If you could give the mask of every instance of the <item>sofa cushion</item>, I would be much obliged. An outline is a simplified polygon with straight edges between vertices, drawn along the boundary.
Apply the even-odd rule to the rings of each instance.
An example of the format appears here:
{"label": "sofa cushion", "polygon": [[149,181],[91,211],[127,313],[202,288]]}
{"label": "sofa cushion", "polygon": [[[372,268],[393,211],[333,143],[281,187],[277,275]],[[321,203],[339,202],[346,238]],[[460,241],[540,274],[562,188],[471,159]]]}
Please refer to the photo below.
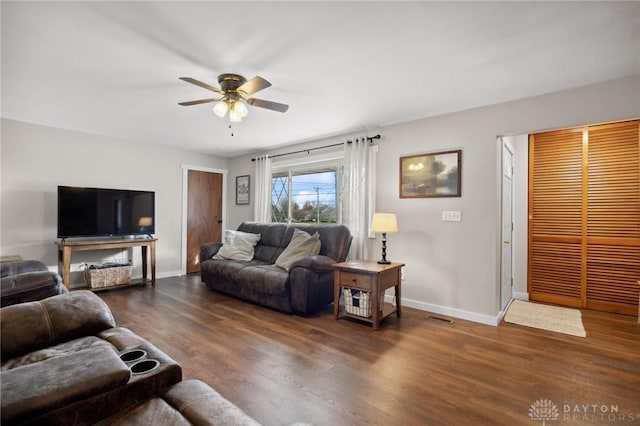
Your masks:
{"label": "sofa cushion", "polygon": [[1,350],[1,358],[2,362],[55,344],[83,336],[92,335],[109,328],[115,327],[115,321],[108,306],[94,293],[84,290],[80,290],[63,295],[51,297],[40,301],[23,303],[2,308],[1,313],[2,319],[0,327]]}
{"label": "sofa cushion", "polygon": [[223,244],[219,251],[212,257],[215,259],[226,259],[248,261],[252,260],[254,256],[254,248],[260,239],[262,235],[232,230],[226,230]]}
{"label": "sofa cushion", "polygon": [[244,232],[261,233],[261,239],[255,248],[254,255],[254,259],[262,261],[268,264],[274,264],[278,256],[284,249],[287,245],[291,237],[286,235],[287,225],[278,223],[263,224],[252,222],[243,222],[237,229]]}
{"label": "sofa cushion", "polygon": [[250,417],[239,408],[225,398],[205,383],[198,380],[190,380],[176,384],[164,395],[164,399],[183,414],[193,424],[259,426],[259,423]]}
{"label": "sofa cushion", "polygon": [[225,281],[235,281],[239,272],[243,269],[255,266],[265,265],[264,262],[253,260],[249,262],[232,260],[218,259],[212,259],[206,263],[205,267],[209,273]]}
{"label": "sofa cushion", "polygon": [[234,278],[238,286],[241,287],[246,296],[251,300],[260,300],[250,297],[247,293],[260,294],[283,295],[289,296],[289,274],[282,269],[273,265],[255,265],[240,269]]}
{"label": "sofa cushion", "polygon": [[1,372],[1,385],[2,402],[1,417],[3,423],[26,415],[34,416],[85,398],[102,393],[126,384],[131,374],[128,367],[120,359],[113,348],[100,345],[66,355],[51,358]]}
{"label": "sofa cushion", "polygon": [[186,426],[193,425],[181,413],[161,398],[154,397],[136,406],[129,411],[121,411],[115,415],[95,424],[95,426],[138,426],[157,425]]}
{"label": "sofa cushion", "polygon": [[130,410],[122,411],[111,417],[97,424],[98,426],[133,425],[145,426],[150,425],[194,425],[259,426],[257,422],[202,381],[196,380],[188,380],[176,384],[169,389],[162,398],[155,397],[148,400]]}
{"label": "sofa cushion", "polygon": [[39,350],[31,352],[23,356],[10,359],[2,364],[1,369],[3,371],[43,361],[48,359],[67,355],[81,351],[93,347],[104,346],[112,349],[112,345],[102,339],[95,336],[86,336]]}
{"label": "sofa cushion", "polygon": [[343,262],[346,258],[348,254],[352,239],[351,233],[347,227],[343,225],[295,225],[295,228],[302,230],[311,234],[318,232],[320,235],[321,245],[321,249],[319,254],[333,258],[337,262]]}
{"label": "sofa cushion", "polygon": [[292,264],[298,259],[305,256],[317,255],[320,251],[321,245],[319,235],[317,232],[313,235],[298,229],[294,229],[293,235],[290,242],[283,252],[280,254],[275,263],[279,267],[289,271]]}

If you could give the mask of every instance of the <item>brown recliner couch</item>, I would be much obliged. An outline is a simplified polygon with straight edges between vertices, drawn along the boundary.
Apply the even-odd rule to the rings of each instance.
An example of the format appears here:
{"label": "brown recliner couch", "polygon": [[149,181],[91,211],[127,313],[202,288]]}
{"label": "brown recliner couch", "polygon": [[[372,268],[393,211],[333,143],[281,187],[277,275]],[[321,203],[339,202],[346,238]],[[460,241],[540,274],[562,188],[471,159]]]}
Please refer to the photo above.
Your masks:
{"label": "brown recliner couch", "polygon": [[[353,236],[345,225],[289,225],[273,223],[242,222],[237,231],[253,234],[260,234],[260,239],[254,249],[254,258],[249,261],[211,258],[222,247],[223,243],[208,243],[201,246],[200,257],[201,279],[209,288],[288,313],[312,314],[321,310],[333,302],[334,264],[346,260]],[[311,235],[318,232],[321,244],[319,255],[301,257],[292,263],[288,272],[274,264],[287,247],[294,233],[294,227]]]}
{"label": "brown recliner couch", "polygon": [[58,273],[51,272],[43,262],[36,260],[15,260],[7,262],[0,262],[0,306],[3,307],[20,303],[39,300],[55,295],[68,293],[68,291]]}
{"label": "brown recliner couch", "polygon": [[131,408],[156,395],[160,395],[183,377],[181,367],[174,360],[147,341],[124,328],[117,328],[110,309],[98,296],[88,291],[76,291],[67,294],[51,297],[40,301],[23,303],[2,308],[0,312],[1,363],[0,372],[1,423],[5,425],[20,424],[75,425],[90,424]]}
{"label": "brown recliner couch", "polygon": [[182,371],[178,364],[150,343],[125,328],[116,328],[114,319],[107,305],[96,295],[88,291],[77,291],[34,302],[29,302],[0,309],[1,356],[0,373],[1,425],[137,425],[166,425],[259,426],[259,423],[202,381],[196,380],[181,381]]}

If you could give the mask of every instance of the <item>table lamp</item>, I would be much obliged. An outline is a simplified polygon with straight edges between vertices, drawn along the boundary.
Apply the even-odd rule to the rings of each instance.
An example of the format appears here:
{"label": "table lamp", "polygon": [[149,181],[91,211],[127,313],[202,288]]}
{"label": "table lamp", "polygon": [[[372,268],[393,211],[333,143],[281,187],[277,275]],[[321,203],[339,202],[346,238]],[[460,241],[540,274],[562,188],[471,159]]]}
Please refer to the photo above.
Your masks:
{"label": "table lamp", "polygon": [[390,264],[391,262],[386,259],[386,233],[394,233],[398,232],[397,218],[395,213],[374,213],[372,221],[372,230],[377,233],[382,233],[382,259],[377,262],[380,264]]}

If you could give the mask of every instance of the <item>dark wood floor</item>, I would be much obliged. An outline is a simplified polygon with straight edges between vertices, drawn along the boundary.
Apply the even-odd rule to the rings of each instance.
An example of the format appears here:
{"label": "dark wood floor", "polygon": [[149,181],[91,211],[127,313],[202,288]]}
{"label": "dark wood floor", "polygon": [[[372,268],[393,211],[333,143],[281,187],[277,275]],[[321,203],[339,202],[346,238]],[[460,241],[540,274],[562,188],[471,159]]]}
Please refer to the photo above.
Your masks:
{"label": "dark wood floor", "polygon": [[346,319],[334,320],[330,309],[311,317],[287,315],[225,296],[206,289],[197,275],[159,280],[156,287],[137,287],[97,293],[110,305],[118,325],[130,328],[162,349],[182,365],[185,379],[200,378],[264,425],[283,425],[295,422],[307,422],[316,425],[539,425],[528,416],[535,401],[550,400],[560,413],[559,420],[545,424],[640,424],[640,328],[635,318],[585,310],[582,315],[587,337],[581,338],[503,323],[497,328],[457,319],[451,324],[427,318],[426,312],[403,308],[403,318],[387,318],[377,333],[366,324]]}

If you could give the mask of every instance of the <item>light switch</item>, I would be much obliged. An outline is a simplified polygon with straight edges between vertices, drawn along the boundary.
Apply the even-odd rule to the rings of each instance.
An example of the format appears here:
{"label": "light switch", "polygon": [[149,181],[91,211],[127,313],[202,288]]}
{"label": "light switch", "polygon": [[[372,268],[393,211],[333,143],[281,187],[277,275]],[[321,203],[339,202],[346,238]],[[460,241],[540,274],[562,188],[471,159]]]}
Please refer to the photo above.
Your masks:
{"label": "light switch", "polygon": [[461,212],[459,211],[442,211],[442,221],[449,221],[460,222],[461,220]]}

